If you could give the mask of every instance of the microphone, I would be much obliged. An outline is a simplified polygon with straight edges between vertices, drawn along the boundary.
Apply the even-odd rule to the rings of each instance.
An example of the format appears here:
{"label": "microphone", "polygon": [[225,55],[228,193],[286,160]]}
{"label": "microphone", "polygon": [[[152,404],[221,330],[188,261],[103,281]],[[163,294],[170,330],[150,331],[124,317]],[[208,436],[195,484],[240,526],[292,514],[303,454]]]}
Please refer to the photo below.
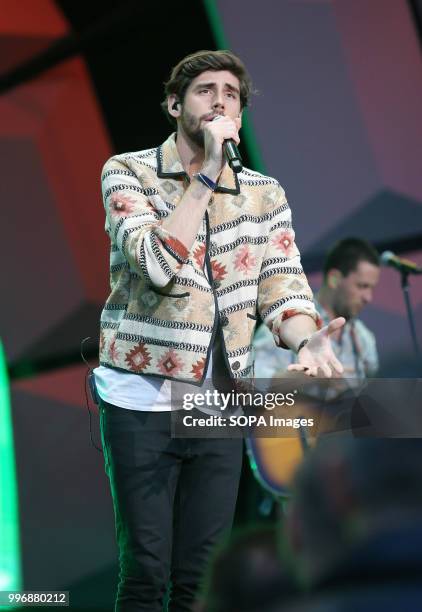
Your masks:
{"label": "microphone", "polygon": [[390,266],[403,273],[410,274],[422,274],[422,268],[415,263],[410,260],[405,259],[401,258],[396,255],[391,251],[384,251],[380,257],[381,264],[385,266]]}
{"label": "microphone", "polygon": [[223,148],[226,158],[231,169],[236,173],[242,172],[243,167],[243,163],[235,141],[232,139],[226,139],[223,144]]}
{"label": "microphone", "polygon": [[[223,150],[226,157],[228,163],[233,172],[238,173],[242,171],[243,167],[243,162],[234,139],[226,139],[223,143]],[[214,121],[219,119],[223,115],[216,115],[213,120]]]}

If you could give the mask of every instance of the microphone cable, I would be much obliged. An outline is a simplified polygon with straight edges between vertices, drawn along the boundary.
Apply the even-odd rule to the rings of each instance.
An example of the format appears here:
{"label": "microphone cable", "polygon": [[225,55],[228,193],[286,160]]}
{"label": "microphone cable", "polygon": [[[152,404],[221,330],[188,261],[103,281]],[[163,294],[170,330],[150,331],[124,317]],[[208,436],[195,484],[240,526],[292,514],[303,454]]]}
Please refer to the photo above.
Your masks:
{"label": "microphone cable", "polygon": [[89,385],[91,397],[92,401],[97,405],[99,404],[99,400],[95,385],[95,377],[93,369],[85,357],[83,353],[84,344],[92,338],[90,337],[86,337],[81,341],[80,348],[80,354],[83,361],[87,366],[87,369],[84,378],[84,389],[86,405],[88,411],[89,427],[90,440],[93,447],[99,452],[103,453],[102,448],[96,444],[93,433],[92,424],[92,415],[89,401],[87,385]]}

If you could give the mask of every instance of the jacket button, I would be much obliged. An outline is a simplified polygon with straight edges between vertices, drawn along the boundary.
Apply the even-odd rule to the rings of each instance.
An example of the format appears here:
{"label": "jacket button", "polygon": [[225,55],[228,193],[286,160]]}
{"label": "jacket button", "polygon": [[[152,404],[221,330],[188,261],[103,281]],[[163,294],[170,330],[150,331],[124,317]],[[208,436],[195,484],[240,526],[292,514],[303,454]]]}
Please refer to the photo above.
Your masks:
{"label": "jacket button", "polygon": [[216,242],[211,240],[209,244],[210,250],[216,250],[217,248],[217,244]]}
{"label": "jacket button", "polygon": [[223,315],[220,318],[220,322],[222,327],[224,327],[228,325],[229,324],[229,320],[227,316]]}
{"label": "jacket button", "polygon": [[217,289],[221,286],[221,281],[216,280],[215,282],[214,280],[214,288]]}
{"label": "jacket button", "polygon": [[232,365],[232,370],[237,371],[240,367],[240,363],[239,361],[235,361]]}

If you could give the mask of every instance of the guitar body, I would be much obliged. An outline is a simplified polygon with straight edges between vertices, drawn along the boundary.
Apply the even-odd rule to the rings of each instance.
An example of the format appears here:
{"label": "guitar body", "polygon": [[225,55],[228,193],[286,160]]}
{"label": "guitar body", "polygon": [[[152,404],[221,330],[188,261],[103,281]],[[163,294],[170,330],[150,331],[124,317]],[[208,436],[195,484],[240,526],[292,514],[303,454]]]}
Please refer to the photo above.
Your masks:
{"label": "guitar body", "polygon": [[273,495],[279,497],[289,497],[290,493],[290,485],[294,474],[304,455],[303,445],[299,435],[297,437],[281,438],[267,438],[251,436],[246,439],[246,444],[247,452],[251,468],[259,483]]}
{"label": "guitar body", "polygon": [[312,421],[313,425],[299,428],[285,427],[276,427],[266,428],[264,435],[257,427],[246,439],[246,447],[251,468],[259,483],[274,496],[286,498],[290,496],[290,488],[296,470],[303,459],[305,452],[316,443],[318,436],[325,432],[333,431],[332,427],[336,416],[330,411],[326,411],[322,402],[314,399],[305,401],[298,402],[292,407],[276,406],[271,412],[274,418],[295,419],[306,419],[308,423]]}

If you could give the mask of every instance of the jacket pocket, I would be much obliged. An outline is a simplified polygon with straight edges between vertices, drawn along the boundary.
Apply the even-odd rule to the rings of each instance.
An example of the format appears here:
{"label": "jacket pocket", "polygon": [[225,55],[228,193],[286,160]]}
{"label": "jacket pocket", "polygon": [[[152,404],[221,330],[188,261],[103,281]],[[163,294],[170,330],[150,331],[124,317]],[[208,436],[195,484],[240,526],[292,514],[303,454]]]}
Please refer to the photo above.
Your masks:
{"label": "jacket pocket", "polygon": [[190,292],[178,293],[169,293],[161,290],[154,287],[153,289],[151,286],[151,290],[155,293],[161,296],[166,297],[175,298],[179,298],[190,297]]}
{"label": "jacket pocket", "polygon": [[257,315],[248,312],[247,314],[246,312],[247,320],[247,328],[249,339],[249,343],[252,343],[253,337],[255,333],[256,328],[258,319]]}

